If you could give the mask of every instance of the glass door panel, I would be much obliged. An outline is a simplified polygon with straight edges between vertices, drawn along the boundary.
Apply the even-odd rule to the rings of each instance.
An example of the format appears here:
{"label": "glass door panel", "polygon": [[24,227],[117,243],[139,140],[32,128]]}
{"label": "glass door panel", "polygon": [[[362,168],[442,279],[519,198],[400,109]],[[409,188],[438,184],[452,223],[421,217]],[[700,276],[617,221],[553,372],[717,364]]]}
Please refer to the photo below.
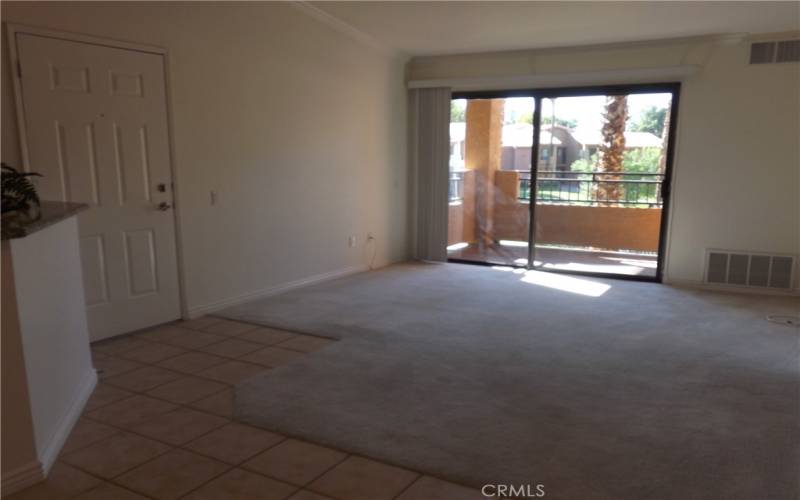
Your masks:
{"label": "glass door panel", "polygon": [[530,226],[531,160],[533,141],[534,98],[530,97],[491,99],[454,99],[451,104],[450,141],[450,174],[448,236],[448,259],[456,261],[466,261],[507,265],[526,266],[528,262],[528,246]]}
{"label": "glass door panel", "polygon": [[542,98],[540,143],[536,166],[536,191],[534,213],[534,268],[656,278],[663,206],[662,189],[665,173],[672,93],[633,93],[624,95],[591,95]]}

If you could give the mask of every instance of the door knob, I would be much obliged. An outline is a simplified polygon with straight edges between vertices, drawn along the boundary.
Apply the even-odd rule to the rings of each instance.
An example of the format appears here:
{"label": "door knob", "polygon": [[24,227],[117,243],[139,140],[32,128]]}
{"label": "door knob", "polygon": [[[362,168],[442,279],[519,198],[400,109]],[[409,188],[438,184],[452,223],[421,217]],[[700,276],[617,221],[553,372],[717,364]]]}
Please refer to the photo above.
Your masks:
{"label": "door knob", "polygon": [[162,202],[158,204],[157,209],[160,211],[166,211],[173,207],[172,206],[172,205],[166,202]]}

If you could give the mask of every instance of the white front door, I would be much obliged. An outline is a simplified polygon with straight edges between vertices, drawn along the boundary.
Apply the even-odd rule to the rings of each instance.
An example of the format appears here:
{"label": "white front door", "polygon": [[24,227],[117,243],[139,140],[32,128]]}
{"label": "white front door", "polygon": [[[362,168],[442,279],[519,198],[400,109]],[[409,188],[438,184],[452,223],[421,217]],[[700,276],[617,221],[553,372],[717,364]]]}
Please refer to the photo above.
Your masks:
{"label": "white front door", "polygon": [[16,41],[20,64],[22,99],[30,169],[45,175],[37,183],[41,199],[87,202],[92,207],[79,216],[80,238],[87,309],[91,338],[97,340],[177,319],[180,315],[177,265],[163,55],[66,40],[17,32]]}

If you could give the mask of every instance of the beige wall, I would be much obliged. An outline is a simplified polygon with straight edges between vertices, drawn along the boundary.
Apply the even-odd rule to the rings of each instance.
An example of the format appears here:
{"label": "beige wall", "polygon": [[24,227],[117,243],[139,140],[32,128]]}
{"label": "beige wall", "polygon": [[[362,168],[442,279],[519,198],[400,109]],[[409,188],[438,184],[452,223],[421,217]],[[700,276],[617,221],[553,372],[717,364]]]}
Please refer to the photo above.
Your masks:
{"label": "beige wall", "polygon": [[674,166],[673,202],[666,273],[668,281],[697,282],[702,280],[705,248],[720,248],[796,254],[800,251],[800,69],[797,63],[751,66],[747,64],[749,47],[747,42],[723,43],[696,40],[612,48],[607,47],[414,58],[408,64],[408,79],[427,79],[577,72],[671,66],[692,64],[701,66],[699,73],[686,78],[682,88],[678,124],[677,151]]}
{"label": "beige wall", "polygon": [[[310,276],[366,264],[372,253],[361,248],[370,230],[377,238],[377,266],[407,257],[407,185],[404,68],[405,60],[368,48],[284,3],[116,3],[46,3],[2,2],[2,17],[6,21],[160,46],[168,49],[178,198],[188,307],[195,309]],[[6,50],[3,46],[2,116],[3,162],[21,164]],[[210,206],[209,190],[219,191],[218,204]],[[359,246],[348,248],[348,235],[356,235]]]}

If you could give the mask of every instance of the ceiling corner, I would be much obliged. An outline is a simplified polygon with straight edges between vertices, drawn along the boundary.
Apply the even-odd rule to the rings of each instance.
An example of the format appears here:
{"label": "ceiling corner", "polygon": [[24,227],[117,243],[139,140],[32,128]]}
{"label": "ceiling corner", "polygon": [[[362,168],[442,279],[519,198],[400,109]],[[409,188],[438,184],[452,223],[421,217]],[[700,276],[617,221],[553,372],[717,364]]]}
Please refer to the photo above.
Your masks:
{"label": "ceiling corner", "polygon": [[389,56],[407,56],[404,51],[381,42],[371,35],[357,28],[320,8],[316,7],[309,1],[302,0],[300,1],[287,1],[289,5],[299,10],[309,16],[331,27],[337,31],[370,48]]}

